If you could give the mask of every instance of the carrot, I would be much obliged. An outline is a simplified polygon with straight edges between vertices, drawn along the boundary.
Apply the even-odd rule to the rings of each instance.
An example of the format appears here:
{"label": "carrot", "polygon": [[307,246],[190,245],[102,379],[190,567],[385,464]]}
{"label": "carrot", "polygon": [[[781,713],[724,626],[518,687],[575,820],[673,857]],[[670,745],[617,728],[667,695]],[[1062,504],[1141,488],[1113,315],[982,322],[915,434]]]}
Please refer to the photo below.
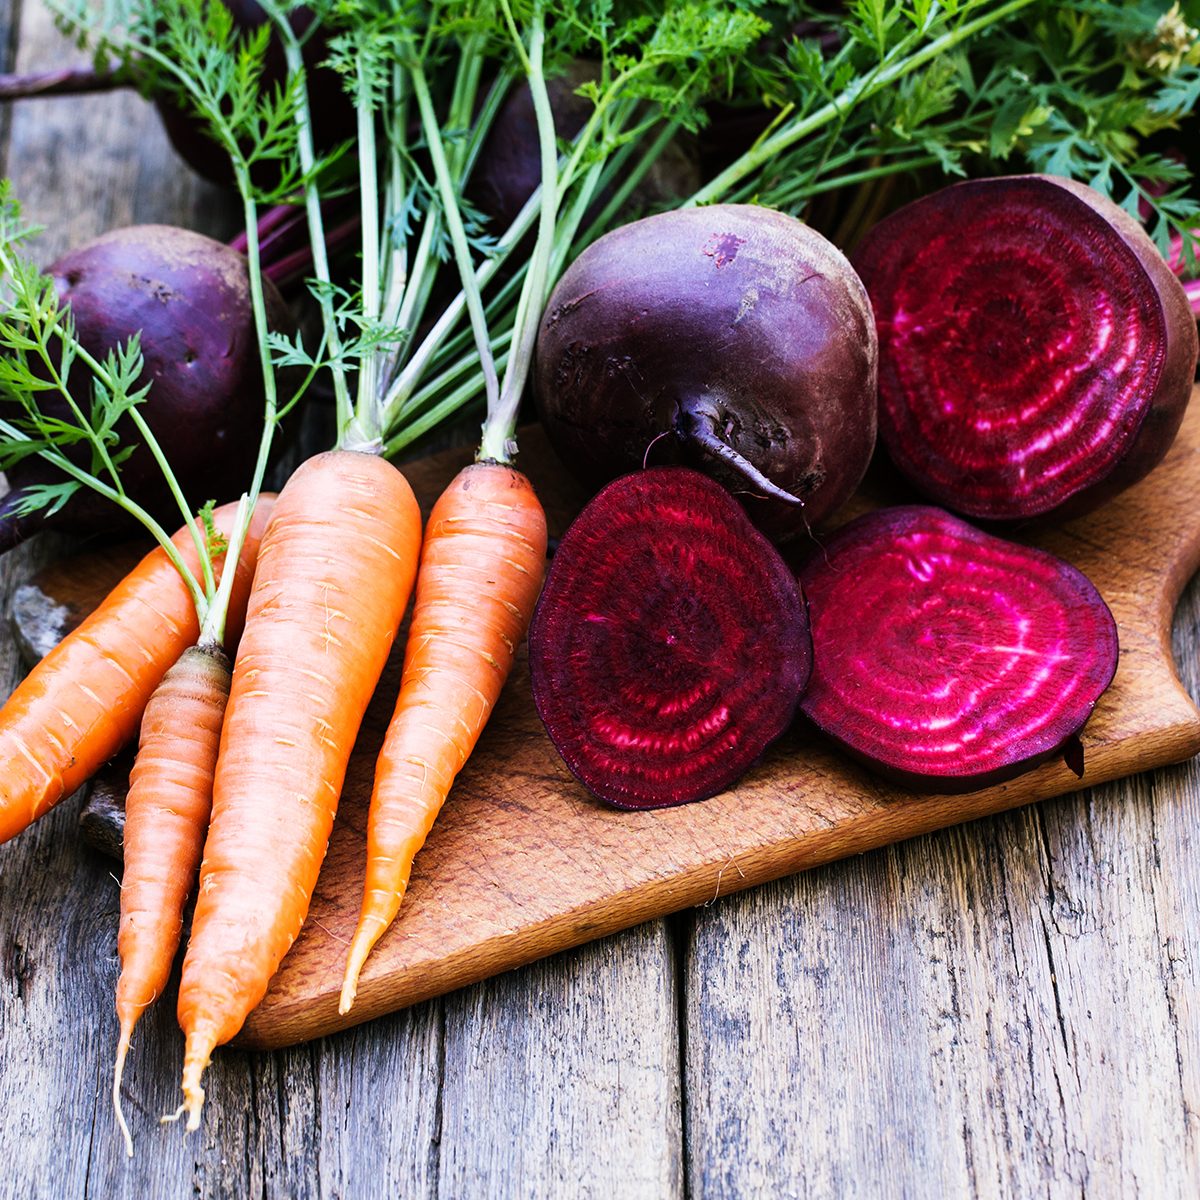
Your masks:
{"label": "carrot", "polygon": [[[0,761],[6,765],[0,787],[0,843],[10,839],[76,789],[131,738],[151,695],[168,669],[200,634],[196,607],[178,571],[161,548],[156,548],[119,584],[94,613],[37,664],[0,711]],[[230,613],[243,611],[254,567],[258,537],[270,508],[261,503],[239,559]],[[184,528],[172,540],[191,570],[197,570],[198,557],[191,534]],[[222,534],[230,531],[238,505],[231,504],[217,510],[214,521]]]}
{"label": "carrot", "polygon": [[457,776],[472,752],[491,713],[528,626],[544,573],[547,535],[545,513],[525,475],[496,463],[477,463],[464,469],[438,499],[427,526],[399,696],[378,761],[368,820],[367,870],[362,910],[351,946],[338,1012],[346,1013],[354,1002],[359,974],[371,949],[395,917],[407,887],[413,863]]}
{"label": "carrot", "polygon": [[121,1109],[120,1090],[124,1064],[136,1020],[164,989],[182,932],[184,908],[195,880],[208,823],[220,734],[230,686],[229,657],[218,647],[194,645],[167,672],[146,708],[127,798],[118,946],[122,967],[115,994],[120,1030],[113,1080],[113,1103],[129,1156],[133,1151],[131,1137]]}
{"label": "carrot", "polygon": [[351,748],[369,700],[381,674],[414,582],[420,545],[420,514],[410,488],[398,470],[372,454],[333,450],[304,462],[284,488],[262,542],[244,633],[239,646],[214,783],[212,821],[205,846],[197,902],[179,992],[178,1016],[186,1037],[183,1089],[189,1129],[198,1127],[204,1094],[199,1081],[213,1049],[233,1036],[264,995],[270,979],[302,926],[325,852]]}

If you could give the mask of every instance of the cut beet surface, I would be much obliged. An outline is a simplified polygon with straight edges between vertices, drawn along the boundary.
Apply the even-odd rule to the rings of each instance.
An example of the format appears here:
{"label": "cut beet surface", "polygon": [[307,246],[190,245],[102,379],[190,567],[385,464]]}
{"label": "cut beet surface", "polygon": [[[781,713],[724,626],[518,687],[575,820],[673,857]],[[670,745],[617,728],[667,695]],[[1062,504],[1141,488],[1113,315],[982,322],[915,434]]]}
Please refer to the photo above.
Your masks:
{"label": "cut beet surface", "polygon": [[901,209],[873,228],[853,259],[871,297],[879,338],[879,434],[894,462],[921,491],[958,512],[981,519],[1009,520],[1086,511],[1143,477],[1166,454],[1190,397],[1197,356],[1196,326],[1184,290],[1141,227],[1115,205],[1084,185],[1047,177],[1025,176],[966,182],[941,190]]}
{"label": "cut beet surface", "polygon": [[800,587],[779,554],[720,485],[687,467],[645,470],[613,481],[589,503],[561,540],[533,618],[529,640],[533,697],[549,736],[571,770],[595,795],[619,807],[638,809],[674,805],[709,797],[731,785],[790,724],[811,669],[811,645]]}
{"label": "cut beet surface", "polygon": [[799,573],[808,602],[814,650],[814,673],[800,705],[807,716],[853,755],[893,779],[920,790],[948,793],[969,791],[1009,779],[1070,748],[1117,669],[1117,628],[1107,605],[1085,575],[1055,556],[986,534],[935,507],[909,506],[876,511],[841,528]]}

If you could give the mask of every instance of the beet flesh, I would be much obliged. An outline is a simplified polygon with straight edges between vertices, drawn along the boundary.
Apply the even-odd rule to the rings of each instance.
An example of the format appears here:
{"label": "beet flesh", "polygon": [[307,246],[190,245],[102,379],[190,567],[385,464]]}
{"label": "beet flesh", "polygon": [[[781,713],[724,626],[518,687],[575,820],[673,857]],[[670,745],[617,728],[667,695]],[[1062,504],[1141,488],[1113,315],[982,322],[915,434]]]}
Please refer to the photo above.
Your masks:
{"label": "beet flesh", "polygon": [[938,508],[906,506],[875,511],[844,526],[802,568],[799,575],[809,606],[815,668],[800,707],[813,723],[857,758],[884,775],[916,790],[956,794],[1003,782],[1069,749],[1116,672],[1118,657],[1117,627],[1107,606],[1085,575],[1052,554],[1018,545],[979,530]]}
{"label": "beet flesh", "polygon": [[598,797],[620,808],[649,809],[704,799],[729,787],[790,724],[811,668],[811,645],[801,592],[790,569],[723,488],[703,475],[681,466],[635,472],[610,484],[592,500],[567,531],[553,559],[531,626],[529,644],[534,702],[552,741],[575,776]]}
{"label": "beet flesh", "polygon": [[896,465],[919,490],[953,510],[978,519],[1006,521],[1086,512],[1142,477],[1163,458],[1177,431],[1192,389],[1197,355],[1196,325],[1183,289],[1140,226],[1112,203],[1084,185],[1038,175],[958,183],[902,208],[872,229],[853,258],[873,303],[879,334],[879,435]]}
{"label": "beet flesh", "polygon": [[[835,510],[861,481],[874,445],[876,422],[874,324],[865,290],[841,253],[815,231],[783,213],[748,205],[717,205],[660,213],[609,232],[588,247],[565,273],[549,300],[539,333],[534,381],[540,416],[558,453],[584,480],[597,484],[642,465],[649,451],[652,463],[679,462],[701,469],[739,496],[754,522],[776,541],[794,536]],[[732,451],[801,505],[764,497],[763,490],[717,450]]]}
{"label": "beet flesh", "polygon": [[[94,356],[102,358],[117,345],[140,333],[144,367],[142,379],[151,389],[141,408],[191,504],[235,499],[251,477],[261,435],[265,404],[245,258],[226,245],[190,231],[168,226],[137,226],[115,230],[65,254],[48,268],[61,302],[70,307],[79,341]],[[60,472],[36,456],[15,465],[6,475],[13,490],[0,504],[0,550],[7,549],[44,525],[91,533],[121,528],[123,514],[110,502],[83,488],[53,517],[17,518],[12,510],[26,486],[63,480]],[[126,492],[162,520],[179,515],[158,467],[129,421],[117,424],[122,445],[138,445],[120,469]],[[67,383],[85,413],[91,407],[91,373],[75,364]],[[292,325],[286,307],[269,281],[265,281],[271,327],[286,331]],[[47,395],[40,402],[48,415],[70,417],[66,404]]]}

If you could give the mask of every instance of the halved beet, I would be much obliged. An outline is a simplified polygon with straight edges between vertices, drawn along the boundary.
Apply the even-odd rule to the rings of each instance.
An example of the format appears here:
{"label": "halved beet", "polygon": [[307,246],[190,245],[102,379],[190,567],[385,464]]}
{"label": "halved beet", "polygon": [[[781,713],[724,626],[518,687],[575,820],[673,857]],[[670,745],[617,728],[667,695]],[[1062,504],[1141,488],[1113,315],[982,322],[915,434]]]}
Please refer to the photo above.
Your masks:
{"label": "halved beet", "polygon": [[875,511],[842,527],[799,573],[808,601],[814,651],[813,675],[800,707],[813,722],[855,756],[887,776],[915,789],[947,793],[970,791],[1009,779],[1060,753],[1079,755],[1076,738],[1115,673],[1118,659],[1117,627],[1107,606],[1089,579],[1062,559],[985,533],[937,508],[906,506]]}
{"label": "halved beet", "polygon": [[596,485],[645,463],[682,462],[708,473],[740,497],[755,523],[777,541],[801,533],[836,509],[861,482],[874,446],[876,417],[875,335],[868,295],[844,256],[828,240],[791,216],[754,205],[717,205],[661,213],[623,226],[592,243],[566,271],[550,298],[539,332],[534,380],[540,416],[556,449],[571,468]]}
{"label": "halved beet", "polygon": [[1197,357],[1197,329],[1183,289],[1141,227],[1118,207],[1085,185],[1040,175],[963,182],[923,198],[887,217],[866,238],[853,259],[873,303],[879,335],[879,434],[896,465],[919,490],[960,513],[982,519],[1008,520],[1086,511],[1140,479],[1161,460],[1176,433],[1190,395]]}
{"label": "halved beet", "polygon": [[722,487],[689,468],[665,466],[625,476],[602,490],[572,524],[556,552],[532,622],[529,640],[533,697],[547,732],[572,772],[598,797],[624,809],[657,808],[706,798],[730,786],[790,724],[811,668],[811,647],[801,591],[787,565]]}

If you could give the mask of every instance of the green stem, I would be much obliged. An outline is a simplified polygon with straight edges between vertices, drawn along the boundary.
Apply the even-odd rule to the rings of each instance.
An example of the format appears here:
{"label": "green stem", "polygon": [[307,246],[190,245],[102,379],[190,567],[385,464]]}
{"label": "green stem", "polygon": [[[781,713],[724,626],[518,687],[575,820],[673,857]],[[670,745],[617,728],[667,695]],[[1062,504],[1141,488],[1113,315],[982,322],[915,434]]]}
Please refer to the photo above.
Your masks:
{"label": "green stem", "polygon": [[[376,161],[375,113],[366,99],[368,94],[364,60],[360,53],[357,63],[358,92],[357,121],[362,241],[362,304],[364,324],[367,328],[378,323],[381,310],[381,274],[378,184]],[[368,354],[362,359],[358,381],[359,393],[356,418],[356,436],[368,443],[379,440],[381,414],[376,382],[380,365],[378,354]]]}
{"label": "green stem", "polygon": [[214,644],[223,643],[232,582],[266,473],[274,432],[279,420],[277,383],[271,362],[268,335],[269,330],[258,241],[257,216],[248,173],[240,169],[237,174],[238,187],[242,196],[247,235],[247,259],[254,324],[264,388],[264,424],[251,482],[239,505],[227,549],[220,587],[207,618],[202,621],[202,638]]}
{"label": "green stem", "polygon": [[319,190],[316,181],[316,158],[312,130],[311,113],[301,46],[285,16],[268,0],[263,4],[276,27],[283,46],[289,75],[301,80],[300,91],[301,97],[296,109],[297,150],[304,181],[303,191],[311,245],[313,274],[318,283],[317,298],[329,352],[340,436],[349,428],[355,416],[342,351],[342,343],[332,302],[332,282],[326,245]]}
{"label": "green stem", "polygon": [[512,349],[506,366],[502,391],[494,400],[490,392],[478,459],[509,464],[515,451],[514,437],[519,406],[531,365],[541,311],[546,298],[558,210],[558,156],[553,115],[543,70],[544,12],[541,0],[534,4],[529,52],[527,56],[506,0],[500,0],[518,55],[525,67],[537,122],[541,167],[541,203],[537,237],[514,320]]}
{"label": "green stem", "polygon": [[[149,512],[122,492],[104,483],[59,452],[49,448],[39,448],[37,454],[65,474],[118,506],[142,524],[153,536],[178,571],[193,600],[202,621],[207,612],[207,599],[197,580],[168,534]],[[31,442],[28,436],[5,420],[0,419],[0,433],[11,442]]]}
{"label": "green stem", "polygon": [[413,66],[411,77],[442,206],[442,210],[464,291],[467,309],[475,335],[490,409],[499,397],[499,384],[489,345],[486,320],[467,237],[433,106],[433,102],[423,70],[418,64]]}

